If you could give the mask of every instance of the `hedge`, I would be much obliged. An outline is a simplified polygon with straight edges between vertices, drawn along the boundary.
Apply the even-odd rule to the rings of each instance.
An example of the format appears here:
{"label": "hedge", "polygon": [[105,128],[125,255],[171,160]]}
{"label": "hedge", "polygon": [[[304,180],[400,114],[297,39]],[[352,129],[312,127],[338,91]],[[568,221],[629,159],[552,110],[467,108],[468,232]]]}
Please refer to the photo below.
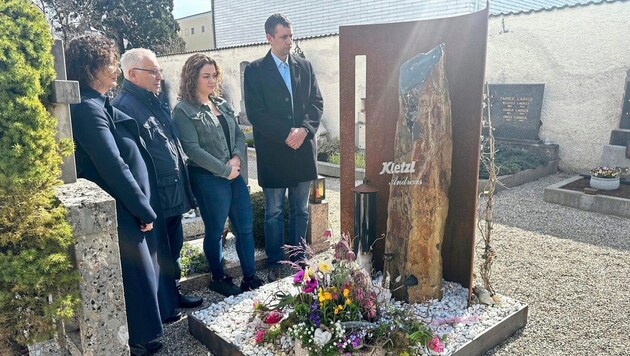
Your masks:
{"label": "hedge", "polygon": [[0,4],[0,111],[0,350],[6,350],[9,345],[24,344],[51,338],[55,330],[54,322],[71,317],[78,302],[78,276],[68,255],[68,250],[73,241],[71,228],[65,218],[66,211],[54,197],[54,188],[61,183],[59,179],[62,154],[68,153],[72,146],[66,140],[60,144],[55,141],[56,121],[46,110],[43,104],[55,75],[51,50],[53,40],[44,16],[32,2],[27,0],[3,0]]}

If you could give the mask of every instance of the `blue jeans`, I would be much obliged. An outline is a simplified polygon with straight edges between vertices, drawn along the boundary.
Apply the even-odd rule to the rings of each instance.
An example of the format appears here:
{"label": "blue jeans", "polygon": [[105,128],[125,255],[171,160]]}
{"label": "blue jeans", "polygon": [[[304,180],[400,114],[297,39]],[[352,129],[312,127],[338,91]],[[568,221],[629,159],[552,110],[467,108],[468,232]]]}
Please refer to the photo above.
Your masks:
{"label": "blue jeans", "polygon": [[289,213],[288,245],[297,246],[302,238],[306,239],[306,235],[309,217],[308,204],[308,200],[311,181],[300,182],[295,188],[263,188],[265,199],[265,248],[269,266],[277,265],[284,257],[283,245],[285,240],[284,235],[284,204],[286,191],[288,189]]}
{"label": "blue jeans", "polygon": [[205,233],[203,245],[204,253],[208,262],[214,280],[222,279],[225,275],[222,263],[222,235],[227,217],[229,216],[236,238],[236,250],[239,258],[242,271],[244,277],[253,277],[255,273],[253,230],[253,218],[251,202],[247,186],[241,175],[232,180],[216,176],[199,167],[193,167],[189,171],[191,187],[199,208],[205,228]]}

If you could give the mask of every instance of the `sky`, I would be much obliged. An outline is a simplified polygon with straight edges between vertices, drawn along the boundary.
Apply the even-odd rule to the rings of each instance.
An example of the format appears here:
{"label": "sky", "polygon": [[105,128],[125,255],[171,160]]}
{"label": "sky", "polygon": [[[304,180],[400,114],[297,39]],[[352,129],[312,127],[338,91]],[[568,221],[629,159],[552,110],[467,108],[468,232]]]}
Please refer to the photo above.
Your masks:
{"label": "sky", "polygon": [[188,16],[204,12],[211,11],[211,0],[174,0],[174,6],[173,15],[175,19],[177,19]]}

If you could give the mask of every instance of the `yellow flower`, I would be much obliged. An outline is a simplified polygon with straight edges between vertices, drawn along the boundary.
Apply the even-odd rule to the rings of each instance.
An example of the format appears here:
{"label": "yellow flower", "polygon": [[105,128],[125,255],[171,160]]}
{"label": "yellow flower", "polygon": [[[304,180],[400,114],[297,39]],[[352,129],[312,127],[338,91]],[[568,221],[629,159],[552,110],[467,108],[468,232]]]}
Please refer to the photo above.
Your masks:
{"label": "yellow flower", "polygon": [[350,293],[349,288],[348,290],[347,288],[343,290],[343,295],[344,297],[348,297],[349,293]]}
{"label": "yellow flower", "polygon": [[346,305],[350,305],[352,302],[353,301],[349,298],[347,298],[345,303]]}
{"label": "yellow flower", "polygon": [[322,273],[329,274],[332,272],[333,268],[332,264],[331,263],[327,261],[324,261],[319,263],[319,269]]}
{"label": "yellow flower", "polygon": [[339,305],[335,307],[334,310],[334,314],[336,315],[341,311],[343,310],[343,306],[341,305]]}

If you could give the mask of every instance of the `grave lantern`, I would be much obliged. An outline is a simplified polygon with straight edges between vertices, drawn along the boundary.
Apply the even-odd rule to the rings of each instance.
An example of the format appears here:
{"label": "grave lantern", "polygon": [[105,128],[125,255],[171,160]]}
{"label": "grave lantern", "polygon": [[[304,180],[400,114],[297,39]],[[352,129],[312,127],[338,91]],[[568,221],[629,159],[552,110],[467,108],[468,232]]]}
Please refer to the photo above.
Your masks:
{"label": "grave lantern", "polygon": [[317,176],[319,177],[311,183],[309,199],[310,203],[318,204],[322,202],[325,198],[325,178],[321,176]]}
{"label": "grave lantern", "polygon": [[362,184],[353,189],[354,195],[354,244],[353,249],[357,254],[360,246],[362,253],[369,253],[372,245],[376,239],[376,195],[378,190],[368,184],[368,180],[364,179]]}

